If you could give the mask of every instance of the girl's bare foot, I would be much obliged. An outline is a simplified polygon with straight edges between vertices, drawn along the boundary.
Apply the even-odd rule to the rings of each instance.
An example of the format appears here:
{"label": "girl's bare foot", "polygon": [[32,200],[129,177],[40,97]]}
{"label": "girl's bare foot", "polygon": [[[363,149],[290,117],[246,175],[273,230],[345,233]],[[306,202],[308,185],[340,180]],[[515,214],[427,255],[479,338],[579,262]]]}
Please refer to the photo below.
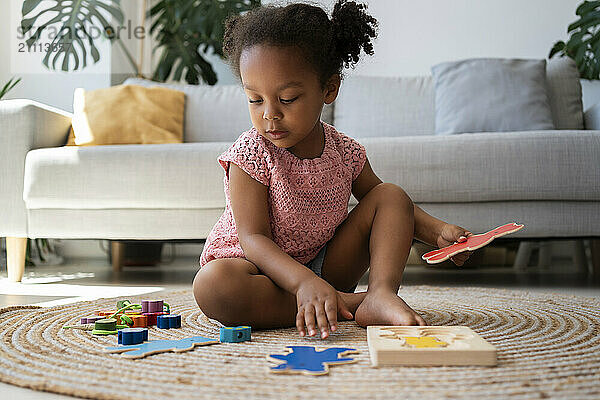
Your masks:
{"label": "girl's bare foot", "polygon": [[[341,298],[345,303],[352,314],[356,317],[356,312],[359,306],[363,301],[367,294],[367,292],[353,293],[346,293],[337,291]],[[339,320],[346,320],[346,318],[338,315]]]}
{"label": "girl's bare foot", "polygon": [[411,308],[398,296],[392,292],[380,290],[368,291],[366,296],[355,312],[355,319],[358,324],[363,327],[371,325],[419,325],[423,326],[427,324],[420,315]]}

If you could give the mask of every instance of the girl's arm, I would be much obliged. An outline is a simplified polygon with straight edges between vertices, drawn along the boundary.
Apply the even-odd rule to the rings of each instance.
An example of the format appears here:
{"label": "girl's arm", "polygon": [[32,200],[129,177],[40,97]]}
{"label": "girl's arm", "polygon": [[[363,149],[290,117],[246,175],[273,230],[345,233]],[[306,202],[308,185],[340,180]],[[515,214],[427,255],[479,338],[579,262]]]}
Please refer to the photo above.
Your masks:
{"label": "girl's arm", "polygon": [[322,338],[328,337],[328,331],[334,332],[337,328],[337,313],[349,319],[354,317],[333,287],[308,268],[298,262],[282,250],[272,240],[268,206],[268,188],[255,180],[233,163],[229,163],[229,169],[231,206],[238,232],[238,236],[246,259],[254,263],[261,272],[267,276],[277,285],[295,296],[298,309],[296,316],[296,325],[300,335],[304,336],[306,331],[311,337],[320,330]]}
{"label": "girl's arm", "polygon": [[281,249],[272,239],[269,215],[267,187],[257,181],[233,163],[229,163],[230,194],[231,204],[241,246],[247,259],[252,262],[277,285],[290,293],[295,294],[302,281],[316,277],[313,272],[295,260]]}
{"label": "girl's arm", "polygon": [[[414,237],[423,242],[434,246],[438,246],[437,240],[441,233],[443,227],[446,223],[428,214],[415,204],[414,207],[415,229]],[[361,173],[353,183],[352,188],[352,192],[356,199],[359,201],[374,187],[382,182],[373,171],[367,158]]]}

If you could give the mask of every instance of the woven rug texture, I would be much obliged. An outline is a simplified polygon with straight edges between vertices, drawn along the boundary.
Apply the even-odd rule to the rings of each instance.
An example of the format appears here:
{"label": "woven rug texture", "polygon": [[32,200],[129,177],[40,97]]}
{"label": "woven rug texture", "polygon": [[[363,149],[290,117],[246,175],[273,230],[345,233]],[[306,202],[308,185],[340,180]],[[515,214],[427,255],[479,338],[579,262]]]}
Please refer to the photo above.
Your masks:
{"label": "woven rug texture", "polygon": [[[435,398],[462,399],[600,399],[600,299],[485,288],[448,288],[424,286],[401,287],[399,295],[424,316],[429,325],[467,325],[498,349],[497,367],[371,367],[365,330],[352,321],[342,322],[339,331],[326,340],[299,337],[294,328],[252,332],[252,342],[203,346],[188,352],[158,354],[135,360],[103,352],[103,347],[117,345],[117,336],[93,336],[89,331],[61,329],[65,325],[76,325],[81,317],[92,315],[97,309],[114,309],[117,299],[105,299],[49,308],[11,307],[0,310],[0,381],[32,389],[94,399],[225,399],[232,398],[255,399],[431,399]],[[270,354],[283,354],[288,345],[315,345],[320,347],[353,347],[359,350],[354,364],[332,366],[328,375],[316,377],[301,375],[282,375],[269,373],[268,366],[275,366],[265,358]],[[182,328],[167,330],[150,328],[150,339],[176,339],[194,336],[204,336],[218,339],[220,324],[204,316],[194,302],[191,291],[169,291],[158,296],[171,305],[172,313],[182,314]],[[152,297],[142,296],[130,298],[133,303]]]}

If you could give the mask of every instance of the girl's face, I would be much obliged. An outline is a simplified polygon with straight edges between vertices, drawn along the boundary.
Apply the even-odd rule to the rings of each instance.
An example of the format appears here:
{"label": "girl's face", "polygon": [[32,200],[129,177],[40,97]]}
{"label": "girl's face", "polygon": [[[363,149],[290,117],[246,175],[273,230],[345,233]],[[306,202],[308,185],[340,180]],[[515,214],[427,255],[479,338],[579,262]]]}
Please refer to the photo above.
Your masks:
{"label": "girl's face", "polygon": [[320,116],[324,104],[330,104],[336,98],[340,84],[339,75],[333,77],[322,89],[316,72],[301,56],[301,52],[293,47],[282,47],[257,45],[243,50],[240,57],[240,71],[243,87],[248,98],[250,115],[253,125],[261,135],[278,147],[291,149],[298,156],[312,154],[313,158],[321,154],[321,131]]}

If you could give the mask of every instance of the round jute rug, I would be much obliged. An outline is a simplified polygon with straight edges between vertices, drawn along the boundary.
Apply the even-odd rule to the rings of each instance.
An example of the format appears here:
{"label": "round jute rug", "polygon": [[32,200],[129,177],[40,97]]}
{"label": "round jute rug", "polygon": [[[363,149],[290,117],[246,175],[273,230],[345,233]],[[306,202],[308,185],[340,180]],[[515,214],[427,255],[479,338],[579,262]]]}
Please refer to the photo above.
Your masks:
{"label": "round jute rug", "polygon": [[[211,398],[276,399],[349,399],[415,399],[438,398],[474,399],[537,399],[541,398],[600,399],[600,299],[484,288],[448,288],[417,286],[401,288],[400,295],[426,318],[430,325],[467,325],[498,348],[498,367],[395,367],[373,368],[370,364],[365,330],[352,321],[342,323],[338,333],[325,340],[300,338],[293,328],[252,333],[252,342],[204,346],[185,353],[165,353],[134,360],[102,352],[105,345],[116,345],[116,336],[96,337],[85,331],[60,329],[66,324],[73,324],[97,310],[115,307],[116,298],[49,308],[13,307],[0,310],[0,381],[39,390],[97,399]],[[320,377],[272,374],[268,370],[267,354],[283,353],[286,345],[306,345],[356,347],[360,352],[357,363],[330,367],[329,374]],[[173,312],[182,314],[182,328],[173,330],[150,329],[150,339],[174,339],[194,336],[219,337],[220,324],[206,318],[196,306],[190,291],[163,292],[161,297],[171,305]],[[129,299],[138,303],[142,297]]]}

